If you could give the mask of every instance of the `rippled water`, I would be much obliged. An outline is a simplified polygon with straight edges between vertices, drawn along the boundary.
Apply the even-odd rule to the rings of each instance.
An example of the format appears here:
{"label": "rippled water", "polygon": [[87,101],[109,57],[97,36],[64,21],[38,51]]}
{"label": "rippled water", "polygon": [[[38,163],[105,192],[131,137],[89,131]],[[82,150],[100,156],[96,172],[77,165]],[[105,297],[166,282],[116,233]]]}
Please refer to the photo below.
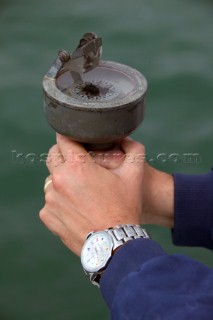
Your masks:
{"label": "rippled water", "polygon": [[[0,58],[1,140],[1,235],[0,320],[28,320],[107,319],[108,315],[107,310],[96,288],[91,288],[81,269],[78,258],[74,257],[61,243],[44,228],[38,219],[38,212],[43,204],[43,183],[47,172],[44,164],[39,156],[47,151],[54,142],[54,134],[44,120],[41,84],[42,78],[54,59],[59,49],[73,50],[83,32],[92,30],[102,36],[104,41],[104,59],[125,63],[140,70],[148,79],[149,87],[146,116],[143,124],[132,136],[145,144],[149,158],[155,166],[168,172],[178,171],[192,173],[209,171],[213,161],[212,141],[213,129],[212,121],[213,111],[212,101],[213,75],[213,44],[212,40],[213,20],[213,6],[211,1],[185,0],[172,1],[164,0],[71,1],[39,0],[0,1]],[[149,227],[153,236],[169,252],[185,253],[211,266],[210,253],[203,249],[176,248],[171,245],[170,231],[155,227]],[[201,156],[198,164],[190,165],[182,162],[183,153],[197,153]],[[155,160],[160,152],[167,155],[167,161]],[[30,153],[37,157],[36,165],[30,164]],[[25,163],[21,164],[18,160],[24,152]],[[168,155],[179,154],[179,163],[175,162],[176,157]]]}

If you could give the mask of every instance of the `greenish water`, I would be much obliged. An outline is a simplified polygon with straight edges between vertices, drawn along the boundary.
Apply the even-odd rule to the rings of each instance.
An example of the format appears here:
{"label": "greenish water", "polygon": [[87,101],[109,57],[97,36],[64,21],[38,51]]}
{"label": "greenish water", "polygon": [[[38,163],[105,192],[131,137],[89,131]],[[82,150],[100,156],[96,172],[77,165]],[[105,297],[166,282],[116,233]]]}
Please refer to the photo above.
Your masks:
{"label": "greenish water", "polygon": [[[59,241],[44,228],[38,218],[38,211],[43,205],[43,185],[47,172],[44,163],[30,164],[30,160],[23,164],[14,163],[14,155],[18,153],[33,153],[39,155],[46,152],[54,142],[54,134],[44,120],[41,81],[60,48],[73,49],[84,31],[94,31],[104,38],[104,59],[121,62],[136,68],[146,75],[149,83],[146,118],[141,126],[132,136],[145,144],[150,158],[155,159],[157,154],[162,153],[170,154],[199,153],[202,160],[197,164],[192,165],[181,162],[167,161],[166,163],[159,161],[153,163],[157,168],[170,172],[200,173],[209,171],[213,161],[212,141],[213,131],[212,119],[213,113],[212,99],[213,85],[213,43],[212,39],[213,23],[213,5],[211,1],[185,0],[162,0],[72,1],[38,0],[0,1],[0,49],[1,153],[1,198],[0,249],[1,255],[0,274],[0,320],[61,320],[108,319],[108,312],[97,289],[91,286],[81,270],[79,259],[71,254]],[[167,251],[187,254],[206,264],[213,266],[211,253],[204,249],[179,248],[172,245],[169,230],[150,226],[149,230],[153,236]]]}

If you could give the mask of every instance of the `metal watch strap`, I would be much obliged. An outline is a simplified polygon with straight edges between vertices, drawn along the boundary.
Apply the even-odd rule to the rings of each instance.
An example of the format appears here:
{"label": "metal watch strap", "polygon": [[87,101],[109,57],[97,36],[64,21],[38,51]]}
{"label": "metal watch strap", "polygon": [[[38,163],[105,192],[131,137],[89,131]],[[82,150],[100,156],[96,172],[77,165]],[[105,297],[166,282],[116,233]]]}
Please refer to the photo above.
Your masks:
{"label": "metal watch strap", "polygon": [[[113,228],[109,228],[103,231],[108,233],[111,237],[113,242],[111,257],[108,261],[109,262],[117,248],[118,248],[123,245],[128,241],[140,238],[149,239],[150,237],[146,231],[146,230],[141,227],[140,225],[135,225],[128,224],[124,225],[119,225]],[[89,272],[84,269],[85,273],[89,276],[91,282],[95,285],[99,287],[99,283],[102,275],[108,264],[108,262],[104,269],[102,269],[96,272]],[[87,238],[88,238],[95,232],[91,232],[88,236]]]}
{"label": "metal watch strap", "polygon": [[[113,228],[109,228],[103,231],[109,233],[113,240],[112,257],[114,252],[116,251],[116,249],[123,245],[128,241],[140,238],[149,239],[150,237],[146,231],[146,230],[141,227],[140,225],[132,225],[129,224],[125,225],[119,225]],[[99,287],[99,283],[102,275],[105,269],[103,269],[98,272],[94,273],[86,273],[89,277],[91,282],[95,285]]]}
{"label": "metal watch strap", "polygon": [[143,229],[140,225],[132,225],[128,224],[126,225],[119,225],[114,228],[109,228],[106,230],[105,231],[109,233],[111,236],[113,240],[113,251],[117,249],[118,247],[131,240],[141,238],[150,238],[150,237],[146,231],[147,230]]}

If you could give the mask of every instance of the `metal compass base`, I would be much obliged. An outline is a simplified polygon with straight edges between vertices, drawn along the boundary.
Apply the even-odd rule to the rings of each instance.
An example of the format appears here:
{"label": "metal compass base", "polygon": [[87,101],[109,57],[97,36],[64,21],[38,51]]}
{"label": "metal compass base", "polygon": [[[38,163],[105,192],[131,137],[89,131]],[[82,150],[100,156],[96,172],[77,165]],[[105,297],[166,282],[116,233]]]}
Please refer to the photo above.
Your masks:
{"label": "metal compass base", "polygon": [[121,64],[113,62],[100,60],[102,40],[92,33],[92,40],[87,41],[82,41],[83,49],[80,45],[72,55],[64,51],[60,51],[58,57],[44,78],[43,82],[45,113],[46,118],[51,127],[57,132],[71,137],[74,140],[83,143],[89,150],[103,150],[112,149],[115,144],[123,138],[127,136],[139,126],[143,119],[145,108],[145,99],[147,88],[147,81],[141,73],[131,67]]}

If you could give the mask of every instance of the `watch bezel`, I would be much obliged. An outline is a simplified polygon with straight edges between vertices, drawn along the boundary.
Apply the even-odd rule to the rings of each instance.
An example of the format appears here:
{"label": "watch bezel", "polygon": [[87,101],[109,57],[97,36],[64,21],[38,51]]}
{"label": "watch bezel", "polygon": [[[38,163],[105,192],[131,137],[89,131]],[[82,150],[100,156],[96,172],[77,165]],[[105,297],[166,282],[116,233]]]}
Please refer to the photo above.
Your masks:
{"label": "watch bezel", "polygon": [[[98,231],[100,232],[95,232],[90,235],[87,239],[82,249],[81,254],[81,263],[85,271],[89,273],[92,273],[100,271],[106,266],[109,261],[110,257],[111,258],[113,247],[113,240],[111,236],[105,231]],[[104,235],[105,238],[107,238],[109,245],[109,249],[105,257],[105,260],[100,264],[96,267],[90,268],[92,267],[88,267],[83,260],[84,256],[84,251],[87,247],[89,242],[91,241],[93,237],[97,237],[99,235]]]}

